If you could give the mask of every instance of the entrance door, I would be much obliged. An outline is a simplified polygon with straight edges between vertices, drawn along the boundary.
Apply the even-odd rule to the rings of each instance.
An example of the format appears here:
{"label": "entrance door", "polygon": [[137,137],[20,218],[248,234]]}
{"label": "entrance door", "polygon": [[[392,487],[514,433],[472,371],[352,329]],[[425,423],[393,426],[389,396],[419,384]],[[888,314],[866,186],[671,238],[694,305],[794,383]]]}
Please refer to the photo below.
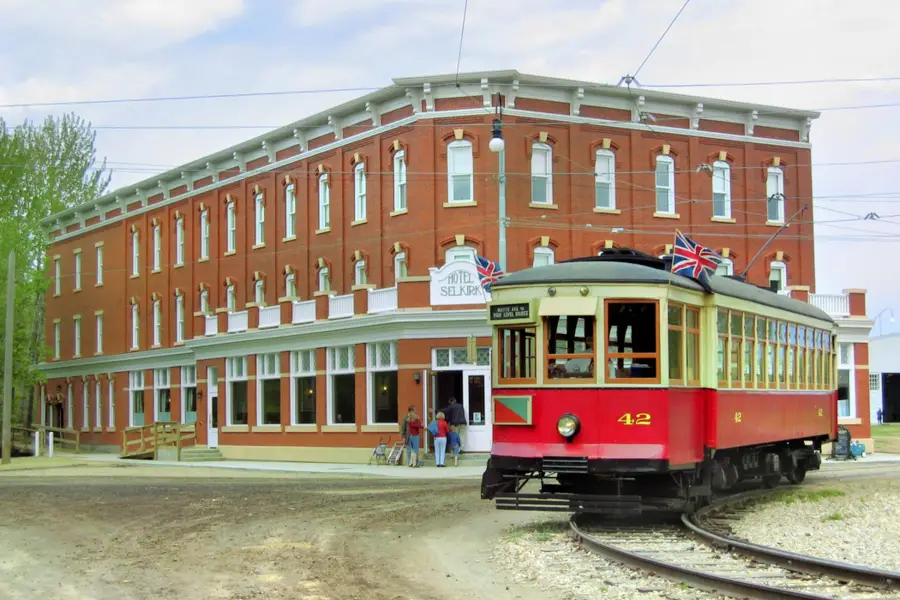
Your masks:
{"label": "entrance door", "polygon": [[218,445],[218,392],[217,367],[209,367],[207,371],[207,444],[208,448],[216,448]]}
{"label": "entrance door", "polygon": [[471,452],[490,452],[492,444],[490,379],[488,371],[463,371],[463,400],[468,422],[465,434],[464,450]]}

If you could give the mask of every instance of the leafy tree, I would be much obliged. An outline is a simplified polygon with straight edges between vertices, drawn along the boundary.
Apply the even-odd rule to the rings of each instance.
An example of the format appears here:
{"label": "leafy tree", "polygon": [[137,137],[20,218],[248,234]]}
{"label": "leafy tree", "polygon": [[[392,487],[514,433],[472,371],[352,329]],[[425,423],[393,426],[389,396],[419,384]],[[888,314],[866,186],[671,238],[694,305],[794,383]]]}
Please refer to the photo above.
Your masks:
{"label": "leafy tree", "polygon": [[13,345],[15,405],[14,410],[20,422],[31,422],[31,403],[33,384],[43,377],[31,367],[49,357],[44,335],[45,293],[49,284],[47,257],[48,239],[40,224],[41,220],[57,212],[92,200],[103,194],[109,185],[109,176],[105,169],[105,161],[96,167],[95,133],[87,122],[70,113],[61,117],[48,117],[41,125],[28,122],[10,129],[0,118],[0,308],[0,345],[5,339],[6,282],[9,250],[16,250],[14,341]]}

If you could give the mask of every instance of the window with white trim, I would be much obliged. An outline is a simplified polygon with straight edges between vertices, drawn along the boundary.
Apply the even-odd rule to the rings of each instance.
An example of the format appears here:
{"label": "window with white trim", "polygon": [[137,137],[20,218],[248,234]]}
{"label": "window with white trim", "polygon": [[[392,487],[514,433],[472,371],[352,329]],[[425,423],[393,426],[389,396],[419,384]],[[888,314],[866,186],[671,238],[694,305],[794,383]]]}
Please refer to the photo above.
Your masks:
{"label": "window with white trim", "polygon": [[129,422],[131,427],[143,426],[145,422],[144,393],[144,371],[134,371],[129,373]]}
{"label": "window with white trim", "polygon": [[355,204],[354,221],[358,221],[365,220],[367,211],[366,176],[364,163],[358,163],[354,169],[354,192]]}
{"label": "window with white trim", "polygon": [[82,430],[90,430],[90,407],[89,409],[90,401],[90,388],[87,379],[82,380]]}
{"label": "window with white trim", "polygon": [[394,172],[394,211],[399,211],[407,208],[407,165],[405,159],[405,151],[399,151],[395,153],[393,160]]}
{"label": "window with white trim", "polygon": [[531,169],[531,183],[532,191],[531,202],[535,204],[546,205],[553,205],[552,174],[552,149],[549,145],[542,143],[534,143],[532,146]]}
{"label": "window with white trim", "polygon": [[208,314],[210,311],[209,296],[209,292],[208,288],[204,288],[204,289],[200,291],[199,298],[199,311],[204,314]]}
{"label": "window with white trim", "polygon": [[368,368],[368,388],[369,405],[368,418],[370,424],[393,424],[399,422],[398,367],[396,342],[380,342],[367,344]]}
{"label": "window with white trim", "polygon": [[161,269],[161,226],[157,224],[153,226],[153,270],[157,271]]}
{"label": "window with white trim", "polygon": [[254,282],[254,302],[259,306],[265,306],[265,293],[264,280],[259,279]]}
{"label": "window with white trim", "polygon": [[96,285],[103,285],[103,270],[104,266],[103,255],[103,246],[96,246]]}
{"label": "window with white trim", "polygon": [[67,386],[66,429],[73,429],[74,417],[73,386],[70,382]]}
{"label": "window with white trim", "polygon": [[450,248],[445,251],[445,263],[448,263],[456,261],[466,261],[475,264],[476,252],[474,248],[467,246],[455,246],[457,247]]}
{"label": "window with white trim", "polygon": [[210,230],[209,209],[204,209],[200,214],[200,259],[209,259],[209,254]]}
{"label": "window with white trim", "polygon": [[296,425],[316,425],[316,372],[315,349],[291,351],[291,424]]}
{"label": "window with white trim", "polygon": [[176,265],[183,265],[185,260],[185,241],[184,218],[185,217],[181,216],[176,219]]}
{"label": "window with white trim", "polygon": [[319,210],[319,230],[330,229],[330,186],[327,172],[320,175],[318,182]]}
{"label": "window with white trim", "polygon": [[660,155],[656,157],[655,183],[656,187],[656,213],[673,214],[675,211],[675,193],[674,162],[671,157],[664,155]]}
{"label": "window with white trim", "polygon": [[131,312],[132,330],[132,339],[131,348],[136,350],[139,346],[139,331],[140,327],[139,308],[137,304],[132,304]]}
{"label": "window with white trim", "polygon": [[365,285],[367,282],[366,265],[364,260],[357,260],[354,266],[354,275],[355,285]]}
{"label": "window with white trim", "polygon": [[290,298],[294,298],[297,296],[296,285],[296,278],[294,272],[285,275],[285,297]]}
{"label": "window with white trim", "polygon": [[95,428],[102,428],[102,389],[99,377],[95,379],[94,402]]}
{"label": "window with white trim", "polygon": [[107,398],[108,420],[108,429],[115,429],[115,410],[114,381],[110,378],[107,384]]}
{"label": "window with white trim", "polygon": [[74,330],[74,357],[81,357],[81,318],[77,316],[73,318]]}
{"label": "window with white trim", "polygon": [[197,417],[197,397],[196,366],[184,366],[180,369],[182,408],[182,422],[186,424],[196,423]]}
{"label": "window with white trim", "polygon": [[537,267],[546,266],[554,264],[555,258],[555,253],[553,249],[548,247],[538,247],[534,249],[533,256],[533,267]]}
{"label": "window with white trim", "polygon": [[226,287],[226,308],[228,312],[234,312],[236,309],[236,297],[235,288],[234,284],[231,284]]}
{"label": "window with white trim", "polygon": [[103,336],[104,314],[95,314],[96,328],[96,347],[95,354],[103,354]]}
{"label": "window with white trim", "polygon": [[152,311],[153,317],[153,346],[161,346],[162,330],[162,318],[160,300],[153,301]]}
{"label": "window with white trim", "polygon": [[171,393],[170,372],[169,368],[154,369],[154,374],[155,422],[167,421],[171,421]]}
{"label": "window with white trim", "polygon": [[54,358],[58,360],[61,355],[61,322],[54,322]]}
{"label": "window with white trim", "polygon": [[132,251],[132,276],[139,276],[139,258],[140,254],[139,239],[139,232],[135,230],[132,233],[131,239]]}
{"label": "window with white trim", "polygon": [[323,267],[319,269],[318,278],[318,286],[320,292],[325,292],[330,291],[331,285],[329,271],[329,267]]}
{"label": "window with white trim", "polygon": [[296,193],[294,183],[287,185],[285,192],[285,238],[293,238],[296,234]]}
{"label": "window with white trim", "polygon": [[595,208],[606,209],[615,209],[616,205],[615,192],[615,156],[612,151],[605,149],[598,149],[595,155]]}
{"label": "window with white trim", "polygon": [[280,367],[280,352],[269,353],[257,355],[257,388],[256,392],[257,402],[257,425],[281,425],[281,390]]}
{"label": "window with white trim", "polygon": [[852,383],[854,379],[853,375],[855,370],[854,361],[854,348],[852,343],[840,342],[837,346],[837,381],[838,403],[838,416],[851,418],[856,416],[856,398],[855,387]]}
{"label": "window with white trim", "polygon": [[713,216],[721,218],[731,218],[732,211],[731,202],[731,172],[729,163],[722,161],[715,161],[713,164],[712,181],[713,195]]}
{"label": "window with white trim", "polygon": [[265,209],[264,194],[260,193],[255,196],[255,245],[259,246],[265,243]]}
{"label": "window with white trim", "polygon": [[721,261],[716,269],[715,274],[721,276],[729,276],[734,274],[733,261],[728,258],[722,257]]}
{"label": "window with white trim", "polygon": [[81,253],[79,252],[74,254],[74,264],[75,268],[74,279],[74,290],[79,291],[81,288],[81,268],[82,264],[81,257]]}
{"label": "window with white trim", "polygon": [[175,342],[180,343],[184,341],[184,298],[182,294],[175,297],[176,331]]}
{"label": "window with white trim", "polygon": [[232,200],[226,204],[226,227],[227,231],[226,236],[226,252],[236,252],[236,244],[237,240],[236,235],[236,210],[235,201]]}
{"label": "window with white trim", "polygon": [[785,263],[778,261],[772,261],[770,264],[769,289],[775,292],[781,292],[786,288],[787,282],[787,267]]}
{"label": "window with white trim", "polygon": [[452,142],[448,146],[447,156],[448,164],[448,202],[453,203],[474,202],[474,168],[472,144],[468,141],[461,140]]}
{"label": "window with white trim", "polygon": [[226,358],[226,425],[248,425],[248,360],[247,356]]}
{"label": "window with white trim", "polygon": [[407,277],[408,273],[406,256],[405,252],[398,252],[394,258],[394,268],[395,282],[397,278],[398,279]]}
{"label": "window with white trim", "polygon": [[354,345],[332,347],[327,349],[327,391],[328,423],[332,425],[337,424],[354,424],[356,419],[355,414],[356,407],[355,390]]}
{"label": "window with white trim", "polygon": [[881,375],[878,373],[870,373],[869,378],[869,387],[870,391],[876,391],[880,390]]}
{"label": "window with white trim", "polygon": [[59,258],[54,258],[55,288],[55,295],[61,295],[61,264]]}
{"label": "window with white trim", "polygon": [[783,223],[785,218],[784,177],[782,169],[775,167],[769,167],[767,171],[766,198],[767,196],[767,221],[779,223]]}

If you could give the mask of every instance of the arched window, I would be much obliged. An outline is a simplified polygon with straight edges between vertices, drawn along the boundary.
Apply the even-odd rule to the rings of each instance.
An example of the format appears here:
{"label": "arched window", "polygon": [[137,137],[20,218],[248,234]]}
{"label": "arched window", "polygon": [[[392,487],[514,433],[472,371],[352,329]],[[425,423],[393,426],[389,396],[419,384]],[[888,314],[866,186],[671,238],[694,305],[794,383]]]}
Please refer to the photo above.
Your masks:
{"label": "arched window", "polygon": [[659,155],[656,159],[656,169],[655,173],[656,183],[656,212],[667,214],[674,214],[675,210],[675,189],[674,162],[671,157],[664,155]]}
{"label": "arched window", "polygon": [[533,143],[532,148],[531,173],[532,195],[531,203],[543,205],[553,205],[552,188],[552,149],[549,145],[542,143]]}
{"label": "arched window", "polygon": [[259,246],[265,244],[265,199],[263,193],[258,193],[255,198],[255,245]]}
{"label": "arched window", "polygon": [[448,146],[448,202],[455,203],[474,202],[474,179],[472,143],[468,141],[462,140],[451,142]]}
{"label": "arched window", "polygon": [[331,287],[329,269],[328,267],[323,267],[319,271],[318,276],[318,280],[319,292],[325,292],[330,291]]}
{"label": "arched window", "polygon": [[293,272],[285,275],[285,297],[290,298],[296,297],[296,287],[295,276]]}
{"label": "arched window", "polygon": [[616,205],[615,192],[615,156],[611,150],[600,149],[596,152],[595,161],[595,207],[602,209],[615,209]]}
{"label": "arched window", "polygon": [[226,308],[228,312],[232,312],[236,310],[236,299],[235,288],[234,284],[231,284],[226,287]]}
{"label": "arched window", "polygon": [[393,160],[394,170],[394,212],[407,209],[407,168],[404,151],[401,150],[395,153]]}
{"label": "arched window", "polygon": [[770,265],[769,286],[772,291],[777,292],[781,292],[785,290],[787,285],[787,267],[785,263],[778,261],[772,261]]}
{"label": "arched window", "polygon": [[354,266],[354,277],[355,285],[359,286],[367,284],[366,264],[364,260],[357,260]]}
{"label": "arched window", "polygon": [[292,238],[296,236],[296,193],[294,184],[292,183],[286,187],[285,194],[285,238]]}
{"label": "arched window", "polygon": [[475,264],[476,253],[474,248],[467,246],[457,246],[446,250],[445,255],[445,263],[448,263],[456,261],[467,261]]}
{"label": "arched window", "polygon": [[731,218],[732,211],[731,206],[731,175],[730,166],[727,162],[721,161],[716,161],[713,165],[712,183],[713,191],[713,216],[721,218]]}
{"label": "arched window", "polygon": [[394,273],[395,281],[398,279],[407,277],[408,272],[407,261],[405,252],[398,252],[394,258]]}
{"label": "arched window", "polygon": [[768,167],[766,192],[767,200],[767,220],[771,222],[783,223],[785,216],[784,179],[783,171],[777,167]]}
{"label": "arched window", "polygon": [[257,279],[254,285],[254,302],[259,306],[265,306],[265,285],[263,279]]}
{"label": "arched window", "polygon": [[734,274],[733,261],[727,258],[723,257],[719,265],[717,266],[715,274],[721,276],[729,276]]}
{"label": "arched window", "polygon": [[354,169],[354,194],[355,202],[354,221],[361,221],[366,219],[367,209],[366,178],[365,167],[365,163],[358,163]]}
{"label": "arched window", "polygon": [[330,228],[330,188],[327,172],[320,175],[318,183],[319,207],[319,230],[324,230]]}
{"label": "arched window", "polygon": [[228,202],[226,209],[227,241],[226,252],[235,252],[236,248],[236,212],[235,201],[233,200]]}
{"label": "arched window", "polygon": [[555,253],[552,248],[544,247],[539,247],[534,249],[533,256],[533,267],[537,267],[546,266],[554,264],[555,257]]}

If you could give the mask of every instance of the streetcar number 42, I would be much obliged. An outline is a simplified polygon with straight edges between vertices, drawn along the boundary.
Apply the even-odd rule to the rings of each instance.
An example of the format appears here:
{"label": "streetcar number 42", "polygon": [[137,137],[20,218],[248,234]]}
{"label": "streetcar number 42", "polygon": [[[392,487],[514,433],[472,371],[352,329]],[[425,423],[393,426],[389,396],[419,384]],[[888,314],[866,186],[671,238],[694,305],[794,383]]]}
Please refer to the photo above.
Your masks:
{"label": "streetcar number 42", "polygon": [[624,413],[617,421],[626,425],[651,425],[651,415],[648,413],[637,413],[633,415],[630,413]]}

